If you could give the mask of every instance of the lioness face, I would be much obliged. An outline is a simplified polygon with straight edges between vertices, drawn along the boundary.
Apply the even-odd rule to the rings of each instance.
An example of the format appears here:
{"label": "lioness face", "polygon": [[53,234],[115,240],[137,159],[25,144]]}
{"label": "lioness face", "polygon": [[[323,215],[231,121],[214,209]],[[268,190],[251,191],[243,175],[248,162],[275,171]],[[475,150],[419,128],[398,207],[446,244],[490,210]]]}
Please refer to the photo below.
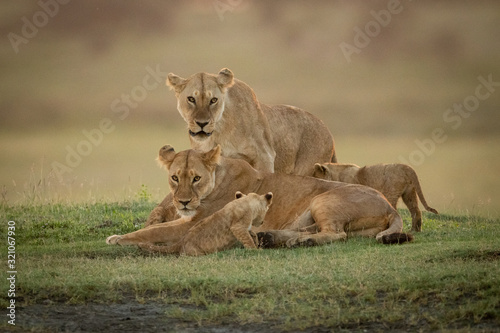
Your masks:
{"label": "lioness face", "polygon": [[216,129],[217,122],[221,119],[224,111],[225,101],[228,88],[233,85],[233,73],[228,69],[223,69],[216,75],[204,73],[198,73],[187,79],[182,78],[173,74],[169,74],[167,80],[167,85],[175,90],[178,103],[177,106],[179,112],[188,125],[189,133],[194,140],[203,141],[210,137]]}
{"label": "lioness face", "polygon": [[213,191],[215,184],[215,169],[220,157],[221,150],[219,145],[213,149],[205,153],[192,150],[184,151],[176,154],[173,148],[169,146],[164,146],[160,151],[158,160],[167,167],[169,174],[169,185],[173,195],[173,203],[180,216],[193,216],[200,205],[201,201]]}

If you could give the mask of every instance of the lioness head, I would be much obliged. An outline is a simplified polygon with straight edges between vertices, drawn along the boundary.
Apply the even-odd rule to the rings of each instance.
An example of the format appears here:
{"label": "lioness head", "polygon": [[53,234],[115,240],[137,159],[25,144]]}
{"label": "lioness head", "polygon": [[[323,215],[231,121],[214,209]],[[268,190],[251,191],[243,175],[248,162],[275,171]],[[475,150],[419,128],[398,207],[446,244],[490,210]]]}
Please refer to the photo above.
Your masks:
{"label": "lioness head", "polygon": [[202,200],[213,191],[215,184],[215,169],[220,160],[221,150],[219,145],[206,153],[194,150],[188,150],[176,153],[173,147],[167,145],[160,148],[158,159],[159,163],[165,166],[169,173],[169,185],[173,194],[173,202],[180,216],[190,216],[194,215]]}
{"label": "lioness head", "polygon": [[197,73],[187,79],[182,78],[172,73],[168,75],[166,83],[170,88],[174,90],[178,101],[177,106],[179,112],[188,125],[189,133],[193,139],[201,141],[206,139],[211,136],[215,128],[216,123],[220,120],[224,111],[226,93],[228,88],[234,84],[234,77],[232,72],[228,69],[224,68],[216,75],[204,73]]}
{"label": "lioness head", "polygon": [[250,193],[246,195],[238,191],[236,191],[235,198],[249,201],[251,211],[251,215],[254,217],[252,221],[252,226],[259,227],[263,222],[267,211],[272,202],[273,195],[272,192],[268,192],[268,193],[264,195],[260,195],[255,193]]}

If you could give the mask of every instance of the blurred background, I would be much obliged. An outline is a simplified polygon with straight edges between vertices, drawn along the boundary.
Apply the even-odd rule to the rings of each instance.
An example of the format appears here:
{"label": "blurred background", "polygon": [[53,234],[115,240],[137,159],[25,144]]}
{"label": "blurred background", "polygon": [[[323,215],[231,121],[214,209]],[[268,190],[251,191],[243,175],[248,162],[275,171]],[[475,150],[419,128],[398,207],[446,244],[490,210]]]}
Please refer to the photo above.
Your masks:
{"label": "blurred background", "polygon": [[84,202],[147,199],[158,201],[168,192],[166,173],[154,161],[162,144],[172,144],[178,151],[189,147],[186,126],[177,111],[175,95],[163,84],[168,72],[186,77],[201,71],[216,73],[223,67],[231,68],[237,78],[249,84],[262,103],[296,105],[321,118],[335,136],[338,161],[363,165],[379,163],[409,163],[417,170],[428,203],[441,212],[498,216],[500,209],[499,149],[500,101],[500,1],[355,1],[258,1],[246,0],[162,1],[75,0],[1,1],[0,86],[0,178],[1,202],[11,204],[35,204],[49,202]]}

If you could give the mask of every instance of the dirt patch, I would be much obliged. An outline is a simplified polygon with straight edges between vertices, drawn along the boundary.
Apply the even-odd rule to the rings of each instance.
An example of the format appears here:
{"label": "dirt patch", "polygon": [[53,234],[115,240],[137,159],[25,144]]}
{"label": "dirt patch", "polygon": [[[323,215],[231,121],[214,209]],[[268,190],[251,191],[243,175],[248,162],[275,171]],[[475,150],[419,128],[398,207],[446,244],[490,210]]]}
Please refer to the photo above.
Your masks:
{"label": "dirt patch", "polygon": [[220,325],[200,327],[197,323],[189,322],[177,319],[169,319],[165,313],[173,306],[158,302],[148,302],[142,305],[136,301],[131,301],[126,303],[116,304],[95,304],[77,305],[57,304],[45,305],[37,304],[19,308],[16,326],[7,328],[12,332],[28,331],[33,332],[154,332],[215,332],[219,333],[232,332],[240,333],[253,332],[276,332],[272,325],[267,324],[247,325],[240,326],[236,325]]}
{"label": "dirt patch", "polygon": [[425,261],[430,263],[439,262],[437,263],[452,260],[477,261],[495,261],[500,260],[500,250],[485,251],[477,250],[456,250],[452,252],[445,255],[441,257],[430,258]]}
{"label": "dirt patch", "polygon": [[[234,324],[224,324],[200,326],[195,322],[191,322],[168,318],[166,314],[173,306],[155,301],[142,304],[128,299],[126,303],[102,304],[70,305],[58,303],[47,305],[37,304],[18,308],[16,326],[0,327],[0,331],[5,332],[110,332],[163,332],[242,333],[271,333],[281,332],[278,322],[268,322],[242,325]],[[398,332],[411,331],[414,327],[409,328],[405,322],[388,323],[378,322],[352,323],[333,328],[320,326],[312,327],[302,330],[292,330],[287,333],[324,333],[333,331],[344,332],[358,331],[363,332]],[[481,324],[474,324],[472,319],[455,323],[451,328],[471,332],[497,331],[498,325],[495,318],[485,318]],[[432,330],[428,323],[424,321],[420,325],[420,329],[427,330]]]}

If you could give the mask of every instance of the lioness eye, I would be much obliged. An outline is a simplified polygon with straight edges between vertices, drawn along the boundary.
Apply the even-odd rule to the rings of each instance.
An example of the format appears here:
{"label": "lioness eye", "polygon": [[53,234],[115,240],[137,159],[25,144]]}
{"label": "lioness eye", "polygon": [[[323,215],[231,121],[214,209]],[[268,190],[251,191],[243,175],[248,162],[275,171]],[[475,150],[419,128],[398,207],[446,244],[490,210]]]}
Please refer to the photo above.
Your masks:
{"label": "lioness eye", "polygon": [[218,99],[214,97],[214,99],[213,97],[210,101],[210,104],[215,104],[218,100]]}
{"label": "lioness eye", "polygon": [[173,181],[178,182],[178,177],[175,175],[174,174],[171,178]]}
{"label": "lioness eye", "polygon": [[188,96],[187,99],[188,101],[194,104],[195,104],[195,98],[191,96]]}
{"label": "lioness eye", "polygon": [[202,178],[200,176],[196,176],[193,178],[193,182],[197,182]]}

